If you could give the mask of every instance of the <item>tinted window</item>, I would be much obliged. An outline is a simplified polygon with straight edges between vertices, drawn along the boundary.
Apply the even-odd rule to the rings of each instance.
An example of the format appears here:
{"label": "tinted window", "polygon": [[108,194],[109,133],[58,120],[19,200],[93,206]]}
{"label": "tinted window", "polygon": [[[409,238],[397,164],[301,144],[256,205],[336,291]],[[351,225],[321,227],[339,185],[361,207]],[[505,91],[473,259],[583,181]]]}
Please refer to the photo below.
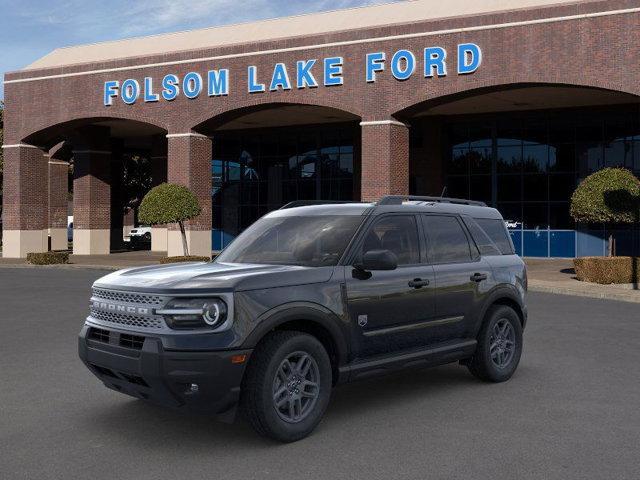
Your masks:
{"label": "tinted window", "polygon": [[419,243],[417,231],[417,225],[413,216],[389,216],[378,220],[368,232],[365,237],[362,253],[372,250],[384,249],[392,252],[398,257],[398,265],[415,264],[419,263]]}
{"label": "tinted window", "polygon": [[264,217],[253,224],[237,238],[217,257],[216,262],[265,264],[282,264],[308,266],[325,266],[336,265],[343,253],[348,243],[363,220],[362,216],[319,216],[294,216]]}
{"label": "tinted window", "polygon": [[464,221],[481,254],[487,256],[487,255],[491,256],[502,255],[502,253],[492,240],[478,224],[473,218],[468,217],[464,217]]}
{"label": "tinted window", "polygon": [[502,254],[513,254],[514,252],[504,221],[499,219],[474,219],[498,248]]}
{"label": "tinted window", "polygon": [[471,261],[471,255],[470,246],[466,235],[460,223],[455,217],[441,216],[423,216],[423,220],[428,239],[428,246],[429,258],[432,263],[455,263]]}

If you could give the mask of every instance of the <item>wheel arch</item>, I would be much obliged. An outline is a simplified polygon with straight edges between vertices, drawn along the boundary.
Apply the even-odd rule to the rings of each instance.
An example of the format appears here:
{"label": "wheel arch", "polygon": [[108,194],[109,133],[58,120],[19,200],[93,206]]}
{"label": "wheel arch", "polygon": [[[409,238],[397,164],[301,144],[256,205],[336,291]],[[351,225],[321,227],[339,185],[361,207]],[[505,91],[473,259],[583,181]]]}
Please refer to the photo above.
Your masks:
{"label": "wheel arch", "polygon": [[501,305],[510,307],[515,311],[519,318],[523,329],[525,328],[527,318],[526,317],[526,309],[517,292],[513,291],[512,289],[500,288],[492,293],[486,303],[479,317],[480,321],[478,327],[478,331],[486,317],[487,313],[490,308],[495,305]]}
{"label": "wheel arch", "polygon": [[312,335],[320,341],[326,349],[331,361],[334,385],[338,381],[339,367],[346,363],[348,356],[348,343],[346,339],[346,333],[340,325],[340,319],[336,314],[320,305],[314,304],[294,303],[296,304],[287,304],[267,312],[257,320],[258,325],[248,337],[244,343],[243,348],[255,348],[270,332],[287,330],[298,331]]}

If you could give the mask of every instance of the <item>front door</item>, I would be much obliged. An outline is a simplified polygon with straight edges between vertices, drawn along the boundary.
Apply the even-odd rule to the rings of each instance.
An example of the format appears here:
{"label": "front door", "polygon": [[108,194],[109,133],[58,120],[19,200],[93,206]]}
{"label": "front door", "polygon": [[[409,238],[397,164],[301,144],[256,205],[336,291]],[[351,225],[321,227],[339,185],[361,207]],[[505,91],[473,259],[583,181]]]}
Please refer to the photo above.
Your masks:
{"label": "front door", "polygon": [[375,220],[363,237],[355,258],[360,259],[362,254],[370,250],[384,249],[393,252],[398,257],[398,268],[391,271],[379,271],[365,272],[347,267],[345,271],[347,300],[349,315],[355,338],[359,343],[358,356],[365,357],[375,355],[392,353],[397,351],[425,345],[428,341],[426,326],[435,316],[434,291],[434,274],[433,267],[425,263],[421,249],[418,232],[417,218],[413,215],[386,215]]}

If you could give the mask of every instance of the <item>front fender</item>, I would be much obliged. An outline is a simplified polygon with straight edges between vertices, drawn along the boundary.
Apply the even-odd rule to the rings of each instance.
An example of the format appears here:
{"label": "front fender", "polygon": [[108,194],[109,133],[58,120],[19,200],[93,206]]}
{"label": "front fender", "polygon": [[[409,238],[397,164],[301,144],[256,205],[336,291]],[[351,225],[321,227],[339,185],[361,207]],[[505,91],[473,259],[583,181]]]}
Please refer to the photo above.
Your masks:
{"label": "front fender", "polygon": [[243,343],[242,348],[253,349],[265,335],[287,322],[296,321],[302,321],[309,322],[324,329],[330,336],[336,348],[336,353],[339,365],[345,364],[349,353],[347,337],[347,333],[338,315],[320,304],[301,302],[291,302],[272,308],[258,317],[255,328],[247,337]]}

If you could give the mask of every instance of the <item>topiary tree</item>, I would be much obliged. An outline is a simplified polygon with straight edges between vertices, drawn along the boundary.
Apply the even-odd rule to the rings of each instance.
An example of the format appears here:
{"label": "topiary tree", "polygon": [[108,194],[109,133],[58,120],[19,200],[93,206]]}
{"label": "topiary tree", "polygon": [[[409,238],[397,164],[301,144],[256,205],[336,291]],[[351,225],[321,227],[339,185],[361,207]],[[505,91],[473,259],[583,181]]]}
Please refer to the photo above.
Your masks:
{"label": "topiary tree", "polygon": [[185,256],[189,256],[187,241],[184,226],[185,221],[192,219],[200,214],[202,210],[195,195],[187,187],[175,184],[168,184],[164,183],[153,188],[146,194],[141,203],[139,209],[139,220],[143,223],[153,225],[159,225],[173,223],[178,223],[181,232],[183,244],[183,252]]}
{"label": "topiary tree", "polygon": [[[571,215],[576,222],[595,223],[620,223],[630,224],[638,222],[640,203],[640,181],[629,170],[622,168],[606,168],[592,174],[582,181],[571,197]],[[609,256],[613,256],[613,236],[609,235]]]}

